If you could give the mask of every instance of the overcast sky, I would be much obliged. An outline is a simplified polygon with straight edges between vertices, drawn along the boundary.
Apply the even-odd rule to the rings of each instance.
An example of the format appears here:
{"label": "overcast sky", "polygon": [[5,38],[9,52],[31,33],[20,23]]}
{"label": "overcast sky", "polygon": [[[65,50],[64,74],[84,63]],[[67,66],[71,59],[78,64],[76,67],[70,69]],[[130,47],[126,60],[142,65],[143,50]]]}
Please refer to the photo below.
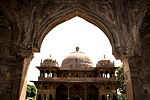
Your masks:
{"label": "overcast sky", "polygon": [[104,57],[105,54],[107,56],[105,57],[111,60],[111,61],[115,61],[115,65],[118,67],[121,63],[120,61],[115,60],[114,56],[112,54],[112,48],[110,43],[107,37],[106,36],[99,28],[92,24],[79,17],[75,17],[63,23],[58,25],[50,31],[44,39],[41,48],[40,53],[34,53],[34,59],[31,61],[28,72],[28,79],[31,80],[37,80],[38,76],[39,76],[39,72],[36,68],[35,66],[39,66],[40,64],[41,59],[43,60],[51,56],[56,59],[56,60],[59,64],[60,67],[61,65],[61,63],[64,58],[70,54],[70,53],[75,51],[75,47],[79,47],[81,52],[84,52],[93,62],[95,64]]}

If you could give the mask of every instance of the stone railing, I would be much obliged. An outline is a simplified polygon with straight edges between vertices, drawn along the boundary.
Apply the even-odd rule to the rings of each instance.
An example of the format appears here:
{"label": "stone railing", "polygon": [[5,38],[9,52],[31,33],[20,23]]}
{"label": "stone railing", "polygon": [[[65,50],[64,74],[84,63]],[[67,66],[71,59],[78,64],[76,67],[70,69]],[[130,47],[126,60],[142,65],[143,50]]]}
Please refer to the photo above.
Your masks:
{"label": "stone railing", "polygon": [[45,81],[58,82],[95,82],[108,81],[116,81],[117,80],[116,75],[115,77],[109,78],[94,77],[46,77],[48,78],[43,77],[39,77],[39,80],[42,81],[42,80]]}

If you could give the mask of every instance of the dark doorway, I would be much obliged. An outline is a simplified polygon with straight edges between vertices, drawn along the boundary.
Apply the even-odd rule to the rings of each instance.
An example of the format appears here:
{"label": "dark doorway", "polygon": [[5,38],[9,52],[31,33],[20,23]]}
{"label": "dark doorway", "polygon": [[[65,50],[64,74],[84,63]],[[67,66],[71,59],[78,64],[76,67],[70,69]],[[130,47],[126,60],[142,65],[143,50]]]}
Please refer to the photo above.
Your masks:
{"label": "dark doorway", "polygon": [[59,85],[56,89],[56,100],[67,100],[67,87],[64,85]]}
{"label": "dark doorway", "polygon": [[84,99],[84,89],[80,84],[76,84],[72,86],[70,90],[70,96],[71,100],[77,100]]}
{"label": "dark doorway", "polygon": [[47,100],[47,97],[45,93],[44,96],[44,100]]}
{"label": "dark doorway", "polygon": [[98,100],[98,90],[96,86],[95,85],[91,85],[86,89],[91,91],[87,91],[87,100]]}
{"label": "dark doorway", "polygon": [[37,100],[42,100],[41,94],[38,94]]}
{"label": "dark doorway", "polygon": [[88,100],[94,100],[94,98],[92,94],[89,94],[88,96]]}
{"label": "dark doorway", "polygon": [[105,100],[105,95],[102,95],[102,100]]}
{"label": "dark doorway", "polygon": [[80,100],[80,95],[79,94],[75,94],[74,96],[74,100]]}
{"label": "dark doorway", "polygon": [[113,95],[113,100],[117,100],[115,95]]}
{"label": "dark doorway", "polygon": [[52,94],[49,94],[49,100],[52,100]]}

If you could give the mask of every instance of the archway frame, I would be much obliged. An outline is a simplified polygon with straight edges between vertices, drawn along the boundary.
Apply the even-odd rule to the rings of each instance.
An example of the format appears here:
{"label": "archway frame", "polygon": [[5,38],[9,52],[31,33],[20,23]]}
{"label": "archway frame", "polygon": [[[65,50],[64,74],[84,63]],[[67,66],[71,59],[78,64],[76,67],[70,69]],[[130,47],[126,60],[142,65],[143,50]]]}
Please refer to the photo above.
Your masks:
{"label": "archway frame", "polygon": [[[126,36],[130,39],[128,39],[124,38],[120,39],[121,35],[122,35],[126,34],[124,33],[121,34],[120,31],[116,30],[116,26],[113,23],[113,21],[109,21],[109,20],[103,18],[97,14],[92,11],[94,10],[88,10],[83,7],[78,5],[78,6],[71,7],[65,10],[60,11],[53,15],[48,16],[43,22],[39,28],[38,28],[36,32],[37,34],[35,38],[34,39],[33,48],[33,52],[40,52],[40,49],[43,41],[46,35],[55,27],[60,24],[77,16],[80,17],[96,26],[101,30],[102,30],[109,40],[112,47],[112,51],[115,58],[124,60],[124,58],[126,62],[124,63],[128,63],[128,61],[127,57],[130,56],[134,55],[133,53],[134,49],[131,47],[130,47],[132,43],[130,40],[132,37],[131,35]],[[130,83],[129,94],[132,94],[130,98],[133,98],[132,83]],[[128,45],[129,41],[131,42],[130,46]],[[126,70],[131,70],[129,69],[128,69]]]}
{"label": "archway frame", "polygon": [[[114,29],[111,28],[113,27],[115,28],[113,24],[112,23],[107,21],[107,24],[106,24],[104,19],[100,17],[91,11],[89,9],[89,11],[81,7],[74,7],[76,8],[72,8],[65,10],[62,11],[64,12],[60,12],[58,13],[54,16],[50,16],[46,18],[44,22],[43,22],[41,26],[37,31],[37,36],[35,38],[33,46],[34,48],[33,47],[34,52],[40,52],[40,50],[42,42],[47,34],[55,27],[60,24],[77,16],[80,17],[96,26],[105,33],[105,34],[108,38],[112,46],[113,53],[116,58],[120,58],[118,54],[114,52],[118,51],[117,52],[119,51],[117,49],[121,46],[120,42],[121,43],[119,39],[117,38],[119,37],[117,33],[115,33]],[[112,27],[108,26],[108,24],[113,26]],[[122,42],[124,41],[123,39]]]}

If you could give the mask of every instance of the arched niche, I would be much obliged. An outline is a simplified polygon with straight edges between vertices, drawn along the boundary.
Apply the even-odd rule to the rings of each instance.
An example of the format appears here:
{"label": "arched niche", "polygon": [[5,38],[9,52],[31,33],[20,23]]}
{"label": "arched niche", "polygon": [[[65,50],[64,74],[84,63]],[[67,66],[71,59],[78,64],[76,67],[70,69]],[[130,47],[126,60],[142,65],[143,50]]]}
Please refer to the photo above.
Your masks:
{"label": "arched niche", "polygon": [[66,100],[67,98],[67,87],[64,85],[59,85],[56,89],[56,100]]}
{"label": "arched niche", "polygon": [[89,91],[87,91],[87,100],[98,100],[98,89],[94,84],[93,86],[92,84],[88,86],[87,89],[87,90],[91,90]]}

